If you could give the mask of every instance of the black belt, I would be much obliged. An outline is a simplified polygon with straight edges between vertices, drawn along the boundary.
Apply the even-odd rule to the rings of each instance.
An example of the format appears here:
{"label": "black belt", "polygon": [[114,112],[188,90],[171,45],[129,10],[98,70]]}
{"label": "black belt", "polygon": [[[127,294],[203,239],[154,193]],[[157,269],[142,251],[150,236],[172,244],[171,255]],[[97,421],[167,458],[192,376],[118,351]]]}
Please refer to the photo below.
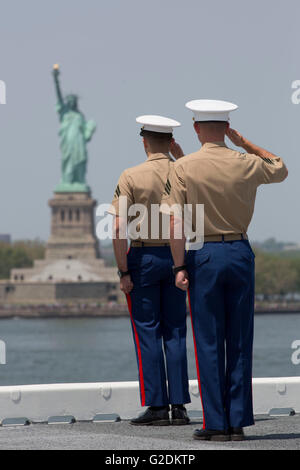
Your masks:
{"label": "black belt", "polygon": [[163,243],[155,243],[139,241],[132,241],[131,244],[132,247],[157,247],[170,246],[170,244],[169,242]]}
{"label": "black belt", "polygon": [[248,238],[247,234],[241,233],[239,234],[234,234],[214,235],[210,235],[204,236],[204,242],[214,242],[229,241],[244,240],[248,240]]}

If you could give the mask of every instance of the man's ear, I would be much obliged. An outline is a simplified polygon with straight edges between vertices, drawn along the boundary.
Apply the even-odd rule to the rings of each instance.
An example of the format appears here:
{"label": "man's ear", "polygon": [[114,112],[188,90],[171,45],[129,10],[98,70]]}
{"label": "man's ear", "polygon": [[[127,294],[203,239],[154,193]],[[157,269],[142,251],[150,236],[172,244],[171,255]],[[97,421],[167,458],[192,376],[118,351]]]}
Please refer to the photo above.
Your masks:
{"label": "man's ear", "polygon": [[146,139],[144,138],[143,137],[143,142],[145,150],[147,150],[148,146],[148,143]]}
{"label": "man's ear", "polygon": [[199,132],[199,124],[196,122],[194,122],[193,126],[196,133],[198,134]]}

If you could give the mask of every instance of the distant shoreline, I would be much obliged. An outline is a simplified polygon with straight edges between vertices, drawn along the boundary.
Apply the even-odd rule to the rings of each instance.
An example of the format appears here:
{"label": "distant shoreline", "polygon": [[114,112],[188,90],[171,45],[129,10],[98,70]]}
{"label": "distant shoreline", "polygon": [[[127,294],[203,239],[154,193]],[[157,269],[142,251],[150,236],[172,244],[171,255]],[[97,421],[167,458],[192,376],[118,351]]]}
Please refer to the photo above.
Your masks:
{"label": "distant shoreline", "polygon": [[[38,319],[61,318],[106,318],[125,317],[129,316],[128,310],[126,305],[113,304],[101,305],[77,304],[79,305],[33,305],[29,306],[15,305],[5,305],[0,306],[0,319],[19,318]],[[255,315],[272,314],[300,314],[300,303],[287,304],[279,303],[257,303],[255,310]]]}

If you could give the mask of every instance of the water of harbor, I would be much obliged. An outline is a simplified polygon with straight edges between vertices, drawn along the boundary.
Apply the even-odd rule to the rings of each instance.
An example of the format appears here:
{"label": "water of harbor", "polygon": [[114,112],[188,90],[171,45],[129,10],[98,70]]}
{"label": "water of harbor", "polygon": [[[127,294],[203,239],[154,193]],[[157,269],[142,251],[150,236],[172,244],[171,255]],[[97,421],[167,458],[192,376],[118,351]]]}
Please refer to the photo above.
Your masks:
{"label": "water of harbor", "polygon": [[[6,319],[0,321],[0,339],[6,343],[7,353],[7,365],[0,365],[0,385],[13,385],[47,383],[87,382],[110,381],[124,381],[137,380],[136,359],[132,339],[130,320],[126,317],[118,318],[40,319]],[[254,377],[300,376],[300,365],[293,365],[291,358],[294,350],[290,347],[295,340],[300,340],[300,314],[270,314],[266,315],[257,315],[255,319],[254,368]],[[188,348],[189,374],[191,379],[196,378],[196,374],[193,345],[190,322],[188,317]]]}

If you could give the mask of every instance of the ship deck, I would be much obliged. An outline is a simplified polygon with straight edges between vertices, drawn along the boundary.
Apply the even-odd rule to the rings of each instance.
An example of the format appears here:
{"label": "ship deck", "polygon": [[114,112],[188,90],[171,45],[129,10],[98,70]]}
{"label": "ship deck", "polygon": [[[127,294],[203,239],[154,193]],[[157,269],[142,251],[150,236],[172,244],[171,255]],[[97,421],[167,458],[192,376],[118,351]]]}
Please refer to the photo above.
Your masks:
{"label": "ship deck", "polygon": [[193,429],[201,427],[201,421],[193,420],[189,426],[147,427],[135,427],[130,425],[128,421],[105,423],[98,423],[78,422],[74,424],[32,424],[28,426],[0,427],[0,449],[29,450],[137,450],[181,450],[185,451],[202,450],[222,450],[226,449],[235,450],[300,450],[300,414],[293,416],[272,417],[259,415],[256,419],[256,425],[245,430],[247,440],[242,442],[213,443],[196,441],[192,439]]}

